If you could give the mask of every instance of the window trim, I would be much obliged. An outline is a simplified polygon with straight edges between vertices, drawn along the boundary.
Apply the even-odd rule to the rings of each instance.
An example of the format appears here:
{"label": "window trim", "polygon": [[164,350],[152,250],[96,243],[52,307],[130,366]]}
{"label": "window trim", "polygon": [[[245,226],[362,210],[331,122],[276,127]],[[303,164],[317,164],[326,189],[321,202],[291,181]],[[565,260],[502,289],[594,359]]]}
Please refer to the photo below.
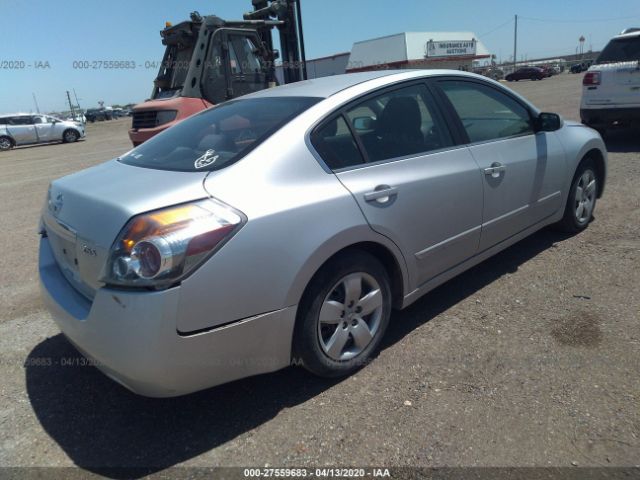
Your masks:
{"label": "window trim", "polygon": [[[362,94],[349,100],[325,115],[308,129],[305,135],[305,143],[326,173],[339,173],[393,162],[407,160],[458,149],[462,146],[457,143],[455,135],[439,101],[427,82],[430,77],[419,77],[394,83]],[[439,149],[403,156],[370,162],[367,154],[360,139],[356,134],[346,115],[347,110],[356,104],[362,103],[370,98],[377,97],[398,90],[413,86],[422,86],[427,96],[426,100],[432,99],[434,107],[434,114],[445,128],[449,136],[450,144]],[[360,164],[333,170],[328,166],[320,154],[313,145],[312,138],[316,131],[337,116],[343,117],[359,150],[365,162]]]}
{"label": "window trim", "polygon": [[[427,83],[436,91],[444,109],[451,120],[464,146],[472,146],[529,136],[535,136],[539,133],[535,129],[535,113],[530,106],[514,95],[508,90],[474,78],[470,78],[450,76],[440,76],[436,78],[428,79]],[[529,115],[532,127],[532,132],[513,135],[474,142],[471,141],[460,117],[455,108],[444,91],[438,84],[447,81],[465,82],[482,86],[489,88],[506,96],[525,109]]]}

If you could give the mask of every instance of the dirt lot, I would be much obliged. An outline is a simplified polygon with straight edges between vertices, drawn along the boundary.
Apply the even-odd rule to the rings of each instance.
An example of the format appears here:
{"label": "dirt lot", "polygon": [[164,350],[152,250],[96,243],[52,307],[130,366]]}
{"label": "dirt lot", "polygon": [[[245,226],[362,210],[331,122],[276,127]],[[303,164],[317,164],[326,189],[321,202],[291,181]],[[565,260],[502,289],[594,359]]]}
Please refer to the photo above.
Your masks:
{"label": "dirt lot", "polygon": [[[610,173],[604,198],[598,203],[595,221],[585,233],[568,238],[549,231],[542,231],[430,293],[406,311],[395,313],[381,354],[368,368],[342,381],[319,380],[296,368],[248,379],[178,399],[152,400],[131,394],[92,367],[79,365],[80,357],[62,337],[39,301],[37,282],[37,220],[49,180],[114,157],[130,148],[126,132],[128,119],[89,125],[87,140],[77,144],[22,148],[0,155],[3,254],[0,261],[0,286],[3,308],[0,314],[0,466],[79,466],[90,471],[113,466],[147,466],[156,472],[175,465],[302,466],[331,465],[627,466],[640,464],[640,175],[639,133],[620,132],[608,140]],[[581,76],[567,74],[538,82],[508,84],[544,109],[577,119]]]}

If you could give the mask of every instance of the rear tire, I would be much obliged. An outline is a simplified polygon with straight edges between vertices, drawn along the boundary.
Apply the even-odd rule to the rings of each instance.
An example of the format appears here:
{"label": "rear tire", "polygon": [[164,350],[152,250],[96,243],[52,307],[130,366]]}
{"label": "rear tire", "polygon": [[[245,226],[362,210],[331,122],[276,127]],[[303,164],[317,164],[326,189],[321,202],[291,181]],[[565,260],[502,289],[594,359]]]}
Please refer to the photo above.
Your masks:
{"label": "rear tire", "polygon": [[556,226],[562,231],[573,234],[578,233],[586,229],[593,218],[593,214],[596,206],[598,187],[600,180],[597,175],[597,171],[594,161],[590,159],[585,159],[580,164],[573,178],[567,201],[563,218]]}
{"label": "rear tire", "polygon": [[293,341],[293,361],[316,375],[326,377],[336,377],[349,375],[368,363],[379,346],[388,325],[392,306],[391,290],[388,275],[382,264],[374,256],[359,250],[351,250],[338,255],[321,268],[310,282],[299,306]]}
{"label": "rear tire", "polygon": [[13,148],[14,144],[13,140],[9,137],[5,136],[1,136],[0,139],[0,151],[7,151]]}

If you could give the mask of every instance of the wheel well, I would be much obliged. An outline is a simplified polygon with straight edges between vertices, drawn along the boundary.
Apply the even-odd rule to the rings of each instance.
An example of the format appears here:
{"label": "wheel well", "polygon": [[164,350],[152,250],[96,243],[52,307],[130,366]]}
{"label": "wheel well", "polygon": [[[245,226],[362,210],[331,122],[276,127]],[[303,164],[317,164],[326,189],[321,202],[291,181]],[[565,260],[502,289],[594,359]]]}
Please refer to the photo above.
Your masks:
{"label": "wheel well", "polygon": [[598,188],[597,197],[600,198],[603,192],[604,186],[606,180],[605,175],[605,165],[604,158],[602,152],[598,149],[592,149],[586,153],[580,163],[581,164],[587,160],[593,160],[595,165],[596,170],[596,174],[598,175],[599,182],[597,182]]}
{"label": "wheel well", "polygon": [[404,284],[402,271],[394,255],[389,249],[382,245],[374,242],[360,242],[344,248],[336,252],[324,262],[318,271],[327,263],[337,256],[353,250],[359,250],[368,253],[381,262],[387,272],[390,282],[392,297],[392,304],[394,308],[400,308],[404,297]]}

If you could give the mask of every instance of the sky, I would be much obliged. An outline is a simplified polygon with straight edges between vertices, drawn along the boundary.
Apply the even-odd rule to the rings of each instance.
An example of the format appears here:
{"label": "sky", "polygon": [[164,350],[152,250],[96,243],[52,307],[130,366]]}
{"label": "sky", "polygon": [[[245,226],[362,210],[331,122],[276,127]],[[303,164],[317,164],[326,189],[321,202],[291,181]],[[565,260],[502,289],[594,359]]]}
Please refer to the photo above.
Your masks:
{"label": "sky", "polygon": [[[215,14],[224,19],[240,19],[245,11],[251,10],[251,0],[28,0],[0,0],[0,113],[35,110],[34,93],[41,112],[59,111],[67,108],[66,91],[75,92],[83,109],[96,106],[99,100],[107,105],[137,103],[149,96],[158,69],[149,63],[161,61],[164,50],[158,34],[167,20],[176,23],[188,19],[190,11],[198,10],[202,15]],[[513,15],[518,14],[518,57],[535,58],[574,53],[581,35],[586,39],[584,50],[600,50],[611,37],[627,27],[640,26],[640,2],[635,0],[394,0],[301,0],[306,51],[308,59],[351,50],[353,42],[406,31],[472,31],[498,59],[507,60],[513,51]],[[137,68],[117,70],[78,68],[78,61],[134,61]]]}

